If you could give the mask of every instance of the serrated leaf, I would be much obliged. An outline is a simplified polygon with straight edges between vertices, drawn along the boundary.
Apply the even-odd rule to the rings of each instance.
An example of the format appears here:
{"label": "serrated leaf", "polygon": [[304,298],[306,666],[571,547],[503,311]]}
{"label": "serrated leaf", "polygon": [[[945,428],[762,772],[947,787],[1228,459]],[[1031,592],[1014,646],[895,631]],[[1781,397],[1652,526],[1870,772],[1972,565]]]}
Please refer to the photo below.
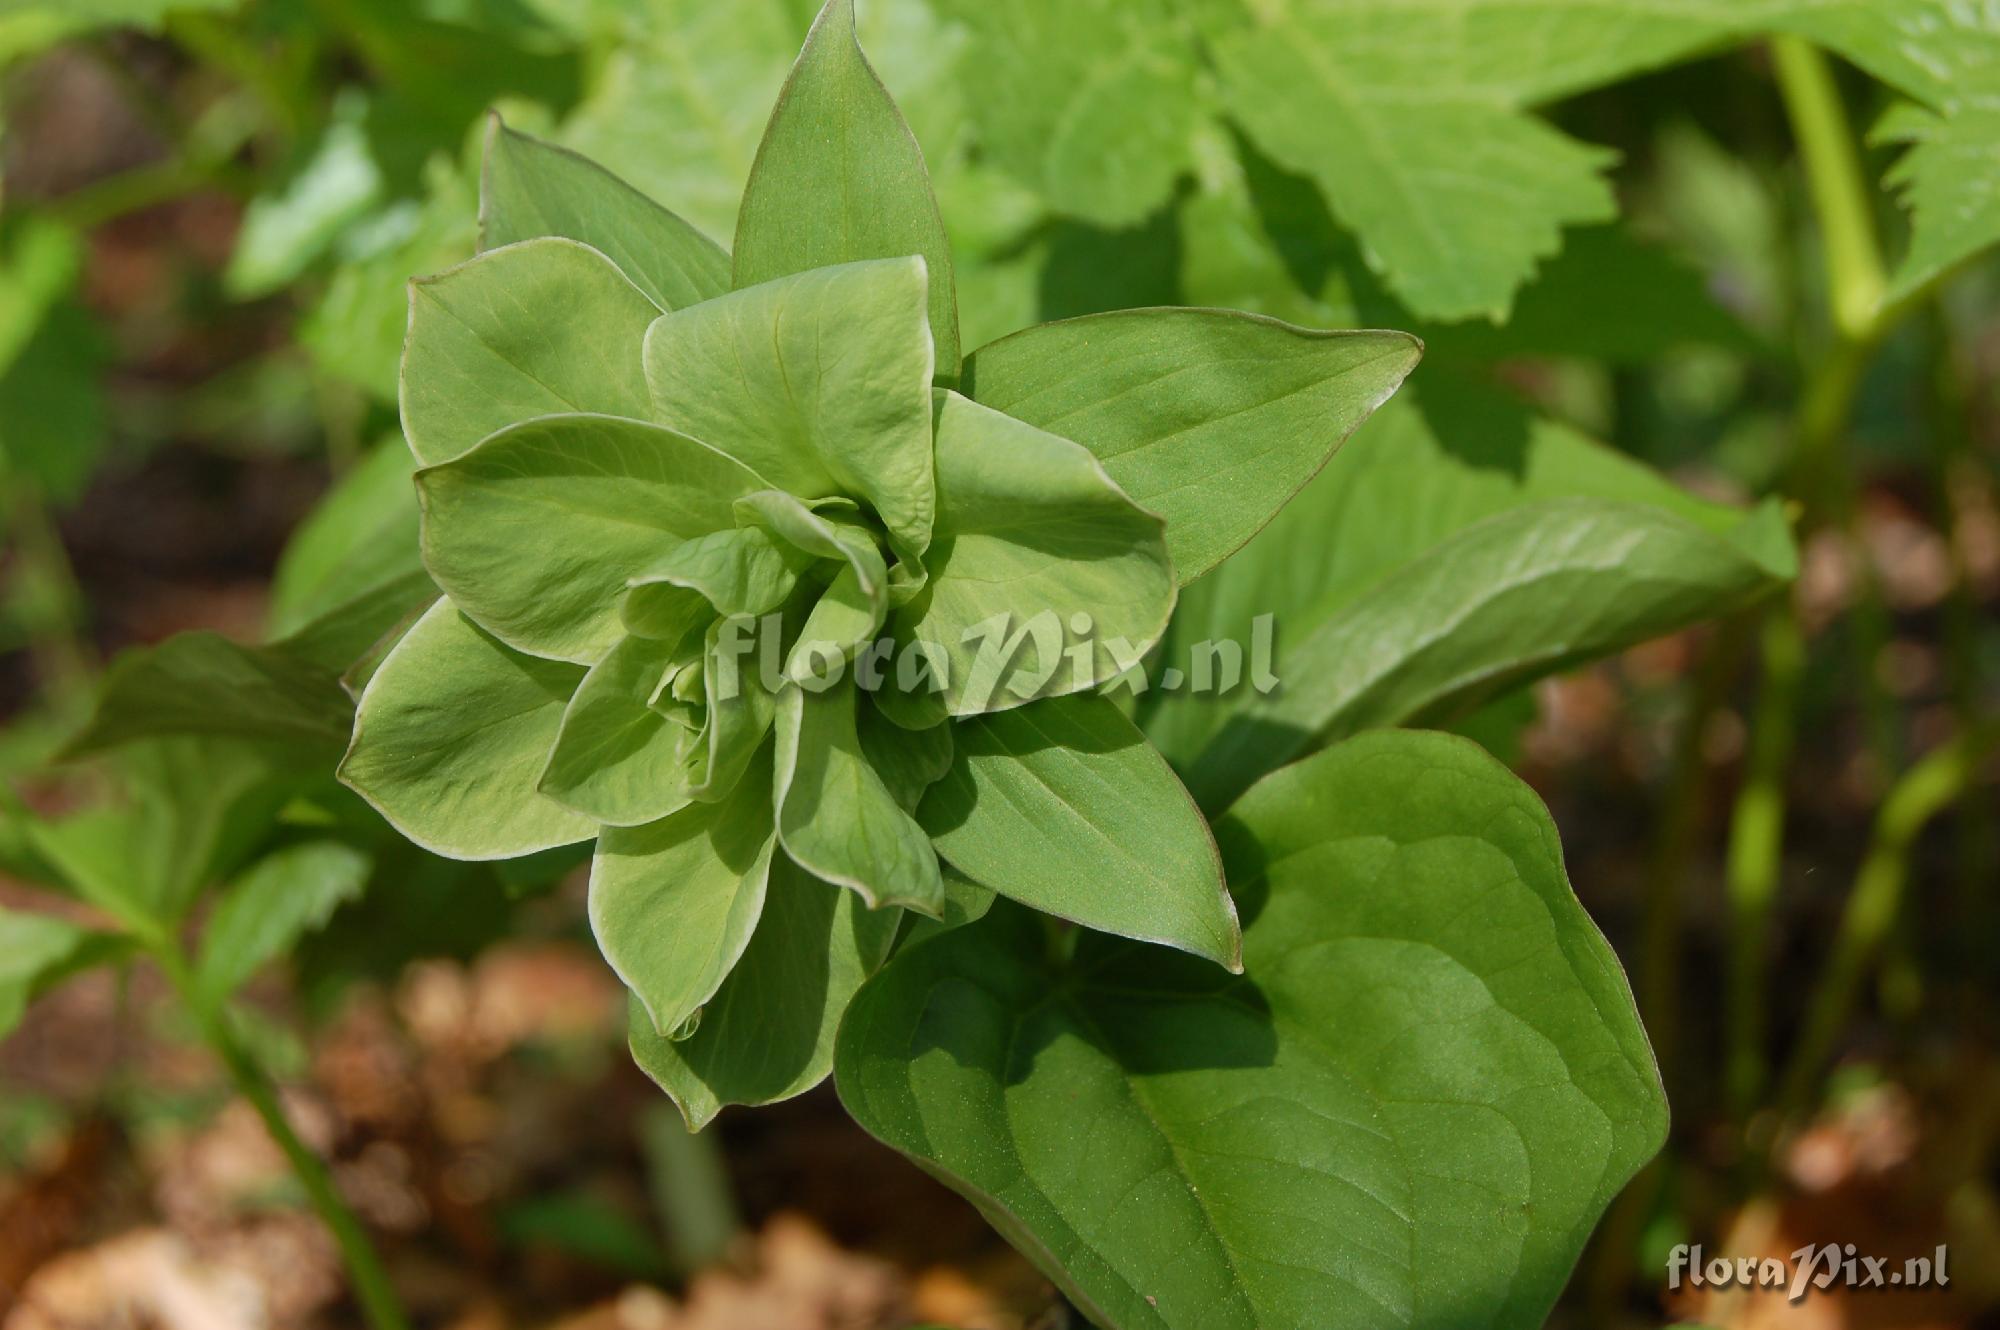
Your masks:
{"label": "serrated leaf", "polygon": [[1166,542],[1182,585],[1195,580],[1247,541],[1314,475],[1346,438],[1398,388],[1423,353],[1421,342],[1394,332],[1319,332],[1225,310],[1133,310],[1041,325],[982,348],[967,359],[965,386],[973,400],[1089,448],[1129,497],[1166,519]]}
{"label": "serrated leaf", "polygon": [[559,729],[565,705],[585,674],[579,666],[525,655],[488,636],[447,598],[439,600],[385,657],[360,698],[351,743],[338,774],[410,840],[434,853],[458,859],[505,859],[590,839],[597,824],[538,793],[537,784]]}
{"label": "serrated leaf", "polygon": [[1240,970],[1241,938],[1214,842],[1192,799],[1163,759],[1112,702],[1096,695],[1052,699],[950,725],[956,756],[949,771],[925,796],[917,817],[942,856],[976,882],[1015,900],[1098,931],[1163,944]]}
{"label": "serrated leaf", "polygon": [[741,289],[792,274],[856,261],[918,255],[925,260],[929,282],[927,308],[938,376],[955,379],[959,363],[957,304],[950,249],[919,145],[863,53],[856,38],[853,0],[829,0],[816,19],[770,119],[742,199],[733,248],[735,285]]}
{"label": "serrated leaf", "polygon": [[804,500],[846,495],[874,508],[905,560],[917,559],[929,543],[933,518],[930,404],[933,352],[925,321],[924,262],[915,256],[834,266],[767,282],[658,319],[645,335],[644,362],[654,417],[739,459],[780,489]]}
{"label": "serrated leaf", "polygon": [[539,236],[562,236],[592,246],[606,256],[662,309],[673,310],[723,294],[731,288],[730,256],[699,230],[586,157],[508,128],[495,114],[489,118],[481,188],[481,249],[489,250]]}
{"label": "serrated leaf", "polygon": [[858,993],[841,1031],[837,1061],[841,1100],[859,1123],[961,1191],[1097,1324],[1122,1330],[1283,1326],[1541,1325],[1602,1209],[1665,1137],[1666,1107],[1653,1061],[1619,965],[1565,882],[1554,827],[1534,793],[1472,745],[1443,735],[1370,734],[1273,776],[1218,828],[1245,918],[1243,977],[1142,945],[1086,934],[1070,964],[1052,963],[1033,919],[1009,907],[905,950]]}
{"label": "serrated leaf", "polygon": [[666,817],[691,801],[700,736],[682,720],[654,702],[677,669],[701,657],[700,624],[694,624],[692,642],[626,636],[592,666],[570,698],[537,788],[555,801],[610,826],[634,827]]}
{"label": "serrated leaf", "polygon": [[938,516],[928,584],[890,619],[900,652],[919,642],[941,654],[948,665],[939,703],[955,716],[1004,709],[1036,698],[1087,690],[1117,674],[1159,639],[1175,599],[1175,578],[1159,518],[1133,504],[1085,448],[950,392],[939,390],[936,431]]}
{"label": "serrated leaf", "polygon": [[685,1038],[670,1041],[656,1032],[642,1007],[634,1001],[629,1034],[633,1058],[677,1104],[692,1129],[701,1129],[729,1104],[762,1105],[794,1097],[818,1085],[831,1072],[835,1031],[853,993],[886,956],[903,916],[899,910],[868,911],[856,892],[818,880],[780,853],[773,856],[762,916],[741,958],[704,1008],[698,1028]]}
{"label": "serrated leaf", "polygon": [[481,626],[520,651],[587,664],[597,660],[622,634],[618,608],[630,577],[682,541],[734,526],[734,499],[765,487],[764,480],[719,450],[664,426],[612,416],[571,414],[543,416],[503,428],[454,460],[418,471],[417,482],[424,506],[424,561],[438,583]]}
{"label": "serrated leaf", "polygon": [[982,144],[1001,164],[1037,190],[1055,211],[1113,228],[1138,223],[1166,200],[1177,177],[1194,166],[1193,139],[1207,109],[1196,92],[1199,59],[1191,25],[1169,0],[1021,0],[1005,6],[955,0],[940,6],[974,33],[959,69]]}
{"label": "serrated leaf", "polygon": [[844,679],[835,686],[816,694],[796,685],[778,696],[775,794],[779,840],[790,857],[817,878],[855,890],[870,907],[900,906],[935,915],[942,907],[943,886],[930,840],[865,758],[857,730],[858,691],[852,679]]}
{"label": "serrated leaf", "polygon": [[694,804],[647,826],[608,829],[600,837],[590,876],[589,911],[592,928],[605,958],[637,999],[655,1035],[673,1037],[711,999],[741,958],[762,913],[775,845],[771,800],[770,765],[766,759],[742,779],[728,799],[712,804]]}
{"label": "serrated leaf", "polygon": [[292,948],[301,938],[323,926],[338,907],[361,896],[373,864],[366,852],[336,840],[316,840],[286,846],[256,861],[223,892],[203,931],[196,968],[197,992],[210,1004],[220,1003],[249,980],[262,966]]}
{"label": "serrated leaf", "polygon": [[640,349],[648,326],[661,310],[608,259],[588,246],[563,238],[538,238],[491,251],[436,276],[412,282],[401,381],[402,423],[418,461],[431,466],[454,459],[500,428],[538,416],[580,412],[643,418],[649,415]]}
{"label": "serrated leaf", "polygon": [[28,1005],[43,992],[81,971],[115,959],[130,946],[125,939],[47,915],[0,908],[0,1041],[17,1028]]}
{"label": "serrated leaf", "polygon": [[1964,107],[1944,116],[1912,106],[1899,107],[1876,130],[1877,139],[1909,145],[1907,152],[1892,168],[1888,179],[1912,214],[1911,245],[1894,277],[1893,296],[1906,296],[2000,242],[2000,80],[1995,80],[1994,104]]}

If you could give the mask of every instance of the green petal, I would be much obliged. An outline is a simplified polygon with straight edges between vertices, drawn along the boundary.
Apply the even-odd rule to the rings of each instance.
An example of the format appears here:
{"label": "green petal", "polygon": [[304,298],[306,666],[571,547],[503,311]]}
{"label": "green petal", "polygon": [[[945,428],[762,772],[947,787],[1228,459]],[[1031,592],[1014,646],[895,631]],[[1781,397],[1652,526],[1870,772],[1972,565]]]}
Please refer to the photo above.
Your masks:
{"label": "green petal", "polygon": [[538,793],[536,785],[560,726],[565,704],[584,676],[581,668],[518,653],[485,633],[446,599],[438,600],[386,657],[361,696],[352,741],[338,774],[410,840],[435,853],[458,859],[504,859],[590,839],[596,823]]}
{"label": "green petal", "polygon": [[498,429],[541,415],[577,412],[643,417],[650,413],[640,353],[647,328],[660,309],[600,252],[569,239],[540,238],[496,249],[445,272],[410,283],[410,314],[402,365],[401,412],[410,447],[422,464],[450,461]]}
{"label": "green petal", "polygon": [[416,474],[424,505],[424,558],[436,581],[483,627],[522,651],[587,664],[599,658],[622,634],[618,608],[630,578],[686,539],[734,526],[733,501],[764,486],[757,476],[715,449],[662,426],[610,416],[562,415],[527,421],[496,433],[462,457]]}
{"label": "green petal", "polygon": [[604,824],[629,827],[655,821],[685,806],[692,798],[693,771],[701,751],[700,734],[652,704],[671,670],[700,657],[701,640],[670,642],[633,635],[623,638],[587,672],[568,704],[538,787],[545,795]]}

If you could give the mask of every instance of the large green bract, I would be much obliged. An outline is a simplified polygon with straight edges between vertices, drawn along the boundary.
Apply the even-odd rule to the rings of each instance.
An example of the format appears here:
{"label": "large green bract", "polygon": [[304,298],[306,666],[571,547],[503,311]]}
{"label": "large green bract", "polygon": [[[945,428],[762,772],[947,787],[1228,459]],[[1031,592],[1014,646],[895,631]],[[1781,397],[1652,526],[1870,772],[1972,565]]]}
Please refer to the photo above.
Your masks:
{"label": "large green bract", "polygon": [[[851,8],[837,0],[819,18],[767,129],[730,254],[608,171],[495,123],[488,133],[478,258],[413,286],[401,399],[421,499],[423,564],[444,594],[380,661],[361,696],[342,776],[412,841],[454,858],[506,858],[597,838],[590,913],[604,952],[634,993],[639,1055],[697,1124],[728,1103],[762,1102],[810,1087],[829,1070],[832,1028],[854,987],[880,962],[904,912],[959,919],[950,884],[967,880],[1066,920],[1238,965],[1239,927],[1205,821],[1169,767],[1113,705],[1089,697],[1163,638],[1180,588],[1258,530],[1412,369],[1421,348],[1402,333],[1318,333],[1233,313],[1135,312],[1097,339],[1086,322],[1001,343],[959,390],[952,266],[915,142],[855,43]],[[1025,828],[1047,843],[1035,856],[1008,850]]]}

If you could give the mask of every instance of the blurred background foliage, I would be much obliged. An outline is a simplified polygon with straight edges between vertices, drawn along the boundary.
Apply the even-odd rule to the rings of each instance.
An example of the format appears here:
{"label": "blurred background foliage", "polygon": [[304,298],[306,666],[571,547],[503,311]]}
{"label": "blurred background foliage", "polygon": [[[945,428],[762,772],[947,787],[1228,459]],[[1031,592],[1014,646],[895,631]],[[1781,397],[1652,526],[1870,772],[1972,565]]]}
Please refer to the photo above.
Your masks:
{"label": "blurred background foliage", "polygon": [[[1550,798],[1579,891],[1633,972],[1677,1113],[1669,1152],[1612,1213],[1565,1306],[1575,1324],[1783,1324],[1767,1306],[1659,1296],[1665,1248],[1691,1238],[1743,1255],[1828,1236],[1897,1251],[1953,1243],[1955,1287],[1938,1299],[1834,1299],[1838,1324],[1976,1325],[2000,1307],[2000,1063],[1995,1062],[2000,829],[1982,769],[2000,696],[2000,267],[1960,261],[1894,323],[1854,338],[1824,275],[1824,231],[1765,43],[1700,39],[1507,98],[1548,108],[1533,130],[1611,148],[1607,196],[1555,209],[1546,259],[1462,293],[1382,261],[1311,176],[1268,155],[1288,134],[1216,90],[1217,71],[1186,57],[1225,5],[979,7],[950,0],[872,0],[861,39],[925,148],[954,244],[967,349],[1041,320],[1153,303],[1235,306],[1310,325],[1411,328],[1431,349],[1413,386],[1350,444],[1334,470],[1387,476],[1388,507],[1316,486],[1239,574],[1300,603],[1381,570],[1288,558],[1350,524],[1377,561],[1436,539],[1467,514],[1598,483],[1601,440],[1705,500],[1775,503],[1801,526],[1802,570],[1792,607],[1744,614],[1503,697],[1461,722]],[[286,1078],[310,1082],[374,1222],[508,1290],[487,1302],[438,1273],[438,1324],[515,1324],[676,1279],[693,1262],[656,1238],[732,1222],[688,1210],[670,1178],[699,1167],[628,1071],[562,855],[501,867],[445,863],[401,844],[322,774],[278,771],[254,743],[158,741],[50,772],[120,650],[206,629],[299,663],[297,631],[416,572],[396,397],[407,280],[472,256],[484,112],[580,149],[726,242],[769,106],[813,14],[807,0],[7,0],[0,4],[0,686],[9,810],[0,845],[13,876],[80,893],[108,855],[163,901],[232,875],[256,850],[328,837],[363,847],[368,890],[327,880],[329,925],[298,943],[294,986],[252,1003],[250,1030]],[[0,1058],[0,1302],[44,1261],[149,1216],[212,1245],[225,1231],[197,1150],[217,1139],[215,1086],[174,1061],[191,1034],[149,1011],[145,979],[108,977]],[[1038,1285],[947,1196],[859,1143],[824,1099],[723,1126],[737,1193],[754,1221],[785,1206],[923,1276],[912,1279],[780,1221],[758,1239],[764,1264],[815,1290],[792,1326],[844,1299],[998,1327],[1049,1314]],[[1036,123],[1074,48],[1113,30],[1146,33],[1102,125]],[[1834,91],[1857,126],[1913,114],[1892,87],[1841,64]],[[34,830],[123,783],[125,823]],[[168,873],[146,808],[206,837]],[[1910,250],[1907,215],[1872,187],[1870,217],[1892,255]],[[847,1192],[886,1173],[901,1219],[870,1218]],[[1168,751],[1197,752],[1205,720],[1157,709]],[[1867,181],[1893,176],[1901,149],[1869,139]],[[1836,360],[1852,405],[1813,415]],[[1186,613],[1227,615],[1226,590],[1196,588]],[[46,1188],[82,1175],[89,1196],[66,1211]],[[1065,159],[1060,133],[1112,148]],[[130,1141],[179,1141],[167,1162]]]}

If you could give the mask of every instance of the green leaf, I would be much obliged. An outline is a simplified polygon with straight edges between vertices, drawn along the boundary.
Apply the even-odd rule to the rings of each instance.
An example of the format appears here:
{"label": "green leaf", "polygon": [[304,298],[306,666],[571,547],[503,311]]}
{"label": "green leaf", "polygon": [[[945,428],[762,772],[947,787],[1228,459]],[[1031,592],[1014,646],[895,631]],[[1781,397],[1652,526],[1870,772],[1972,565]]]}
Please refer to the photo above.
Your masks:
{"label": "green leaf", "polygon": [[855,890],[870,907],[902,906],[935,916],[942,907],[943,888],[930,840],[867,761],[857,731],[857,688],[845,677],[834,687],[816,694],[796,685],[787,688],[778,698],[775,796],[779,839],[790,857],[818,878]]}
{"label": "green leaf", "polygon": [[1090,688],[1114,676],[1158,641],[1171,612],[1177,588],[1159,517],[1135,506],[1085,448],[941,389],[937,398],[936,438],[938,515],[927,586],[891,618],[895,638],[906,651],[912,642],[929,644],[949,665],[940,702],[953,715],[975,714]]}
{"label": "green leaf", "polygon": [[[1994,206],[1995,191],[2000,189],[2000,105],[1963,106],[1944,116],[1912,105],[1897,108],[1876,128],[1876,139],[1910,145],[1909,151],[1893,167],[1888,177],[1913,215],[1910,248],[1894,277],[1892,298],[1904,297],[2000,242],[2000,210]],[[1994,91],[2000,94],[2000,76],[1995,76]]]}
{"label": "green leaf", "polygon": [[352,705],[340,687],[336,672],[275,646],[245,646],[208,630],[180,633],[155,646],[125,651],[107,672],[91,719],[65,748],[70,757],[99,752],[139,740],[181,735],[209,735],[293,745],[307,755],[328,756],[344,747],[352,718]]}
{"label": "green leaf", "polygon": [[332,119],[310,158],[274,189],[251,199],[222,279],[225,292],[238,300],[267,296],[294,282],[380,200],[386,184],[371,152],[364,124],[365,100],[352,87],[337,97]]}
{"label": "green leaf", "polygon": [[1206,809],[1220,807],[1258,776],[1323,742],[1368,728],[1448,718],[1522,683],[1726,613],[1767,594],[1778,584],[1770,569],[1736,545],[1673,515],[1635,505],[1574,498],[1524,506],[1477,524],[1404,567],[1318,625],[1295,633],[1278,673],[1297,682],[1268,695],[1248,697],[1188,767],[1191,788]]}
{"label": "green leaf", "polygon": [[410,283],[408,329],[401,376],[402,419],[412,450],[425,465],[450,461],[502,427],[543,415],[578,412],[643,418],[650,415],[640,352],[646,329],[660,309],[608,259],[588,246],[562,238],[539,238],[490,251],[443,273]]}
{"label": "green leaf", "polygon": [[481,249],[490,250],[539,236],[562,236],[591,246],[605,255],[662,309],[673,310],[721,295],[731,288],[731,264],[728,254],[704,234],[588,158],[510,129],[494,114],[489,117],[481,187]]}
{"label": "green leaf", "polygon": [[857,707],[857,733],[865,763],[879,776],[899,807],[914,815],[926,791],[950,772],[954,761],[954,727],[943,723],[916,730],[904,729],[886,717],[879,708],[871,704]]}
{"label": "green leaf", "polygon": [[940,7],[974,33],[959,67],[983,146],[1006,168],[1037,189],[1053,210],[1111,228],[1137,224],[1166,200],[1177,177],[1195,168],[1193,141],[1206,109],[1197,93],[1198,56],[1191,27],[1168,0],[1020,0],[1006,6],[951,0]]}
{"label": "green leaf", "polygon": [[288,951],[304,936],[321,928],[339,906],[360,897],[373,865],[368,855],[355,847],[328,839],[291,844],[256,861],[223,893],[202,934],[196,976],[199,993],[210,1003],[220,1003],[249,980],[263,965]]}
{"label": "green leaf", "polygon": [[906,561],[921,555],[929,543],[934,513],[929,399],[934,357],[924,321],[924,262],[912,257],[835,266],[778,279],[659,318],[645,336],[644,362],[654,418],[726,452],[799,500],[845,495],[873,507]]}
{"label": "green leaf", "polygon": [[861,1125],[961,1191],[1098,1325],[1155,1328],[1541,1325],[1603,1208],[1663,1140],[1668,1116],[1653,1060],[1618,963],[1565,881],[1554,826],[1533,792],[1468,742],[1435,734],[1370,734],[1288,769],[1261,785],[1217,829],[1246,921],[1242,977],[1134,943],[1085,934],[1072,963],[1052,962],[1034,919],[1009,907],[905,950],[856,996],[840,1034],[836,1074],[843,1104]]}
{"label": "green leaf", "polygon": [[[1531,672],[1558,668],[1560,648],[1613,650],[1710,615],[1789,580],[1796,569],[1784,523],[1774,509],[1751,513],[1694,499],[1643,467],[1494,393],[1436,378],[1392,403],[1248,546],[1214,574],[1184,592],[1163,662],[1191,676],[1205,655],[1231,644],[1247,658],[1243,682],[1230,692],[1153,692],[1140,719],[1149,736],[1187,775],[1205,806],[1320,738],[1297,727],[1324,707],[1334,735],[1368,724],[1396,724],[1474,702]],[[1301,653],[1362,627],[1339,628],[1366,603],[1369,631],[1391,633],[1328,673]],[[1198,761],[1221,731],[1234,727],[1247,763],[1258,731],[1273,745],[1253,769],[1205,771]],[[1553,602],[1557,580],[1539,589],[1527,579],[1538,569],[1587,597],[1608,616],[1590,622]],[[1276,690],[1266,698],[1251,687],[1257,644],[1274,634]],[[1684,569],[1611,566],[1620,548],[1691,560]],[[1285,729],[1267,730],[1237,718],[1298,707]],[[1644,505],[1631,530],[1621,535],[1610,528],[1625,505]],[[1610,507],[1546,505],[1564,499],[1604,500]],[[1531,616],[1514,625],[1501,620],[1503,605]],[[1422,605],[1398,600],[1421,591],[1441,598]],[[1530,619],[1550,625],[1547,637],[1536,639]],[[1608,545],[1547,544],[1604,538]],[[1470,544],[1472,527],[1496,521]]]}
{"label": "green leaf", "polygon": [[629,1041],[635,1061],[677,1104],[692,1129],[701,1129],[729,1104],[763,1105],[794,1097],[818,1085],[831,1072],[836,1029],[852,995],[887,955],[903,916],[898,910],[868,911],[856,892],[816,879],[781,853],[773,855],[762,916],[739,961],[703,1010],[698,1029],[674,1041],[657,1034],[640,1003],[633,1002]]}
{"label": "green leaf", "polygon": [[209,738],[180,737],[125,744],[106,761],[122,792],[119,800],[55,822],[35,822],[28,828],[32,846],[80,896],[113,915],[128,928],[153,940],[167,939],[184,918],[203,886],[231,873],[268,833],[275,814],[293,795],[297,783],[276,766],[265,748]]}
{"label": "green leaf", "polygon": [[718,803],[691,805],[660,821],[636,828],[608,828],[600,838],[590,876],[589,911],[592,927],[606,960],[638,1000],[655,1035],[672,1038],[711,1000],[744,953],[763,910],[775,847],[768,759],[738,782],[730,797]]}
{"label": "green leaf", "polygon": [[959,351],[956,299],[950,248],[918,143],[861,50],[855,32],[853,0],[829,0],[817,18],[773,112],[743,196],[734,243],[734,284],[741,289],[800,272],[858,261],[917,255],[925,260],[929,279],[928,314],[938,376],[948,381],[958,375]]}
{"label": "green leaf", "polygon": [[1560,247],[1563,226],[1611,219],[1616,205],[1601,173],[1616,157],[1559,133],[1524,108],[1598,86],[1700,49],[1733,28],[1728,6],[1696,0],[1579,7],[1568,0],[1308,0],[1217,38],[1214,51],[1228,112],[1273,159],[1314,179],[1395,293],[1426,318],[1506,317],[1515,288]]}
{"label": "green leaf", "polygon": [[1405,334],[1389,332],[1318,332],[1254,316],[1211,310],[1156,309],[1119,312],[1041,325],[980,349],[967,359],[965,382],[973,400],[1089,448],[1129,497],[1165,518],[1168,548],[1182,584],[1198,578],[1245,543],[1319,470],[1348,436],[1397,389],[1422,356],[1422,344]]}
{"label": "green leaf", "polygon": [[130,945],[124,939],[43,914],[0,908],[0,1041],[16,1030],[29,1004],[42,993],[75,974],[116,958]]}
{"label": "green leaf", "polygon": [[420,514],[412,476],[413,456],[400,438],[381,442],[345,475],[291,535],[273,576],[269,630],[274,637],[285,637],[328,615],[349,607],[389,584],[422,572],[419,544]]}
{"label": "green leaf", "polygon": [[1113,703],[1101,696],[1050,699],[1006,712],[971,718],[951,727],[957,753],[950,770],[925,796],[917,817],[942,856],[980,884],[1032,907],[1096,930],[1174,947],[1240,971],[1241,941],[1235,909],[1223,884],[1222,865],[1206,823],[1166,762]]}
{"label": "green leaf", "polygon": [[629,579],[683,540],[734,526],[733,500],[763,487],[766,482],[720,451],[668,428],[618,416],[551,415],[503,428],[460,457],[416,473],[424,508],[424,559],[434,578],[472,619],[519,651],[587,664],[601,657],[622,633],[618,610]]}
{"label": "green leaf", "polygon": [[666,817],[690,802],[699,735],[682,720],[654,702],[680,668],[700,658],[702,643],[697,630],[692,642],[625,636],[590,669],[570,699],[537,788],[549,798],[611,826],[636,826]]}
{"label": "green leaf", "polygon": [[560,727],[565,705],[585,675],[581,667],[519,654],[482,631],[448,599],[440,599],[390,652],[361,694],[351,743],[338,774],[410,840],[434,853],[458,859],[504,859],[590,839],[596,824],[538,793],[537,784]]}

